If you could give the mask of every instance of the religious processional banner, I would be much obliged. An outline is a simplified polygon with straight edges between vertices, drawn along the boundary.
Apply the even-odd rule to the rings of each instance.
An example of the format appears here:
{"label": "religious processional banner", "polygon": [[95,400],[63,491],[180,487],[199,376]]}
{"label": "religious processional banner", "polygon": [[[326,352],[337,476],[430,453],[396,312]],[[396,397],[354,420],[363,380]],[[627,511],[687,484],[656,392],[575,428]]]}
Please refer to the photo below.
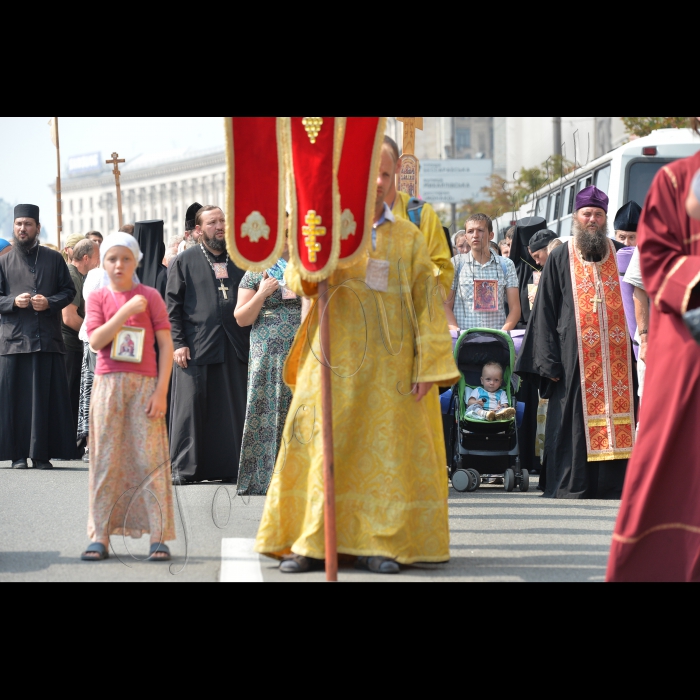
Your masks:
{"label": "religious processional banner", "polygon": [[577,324],[582,393],[588,453],[588,461],[595,462],[630,459],[635,442],[635,428],[631,348],[625,315],[615,248],[611,241],[609,253],[600,264],[585,262],[572,241],[569,245]]}
{"label": "religious processional banner", "polygon": [[227,242],[230,255],[235,264],[243,270],[262,272],[275,265],[283,254],[286,234],[286,171],[284,141],[287,117],[225,117],[228,174],[227,189]]}
{"label": "religious processional banner", "polygon": [[341,211],[338,175],[345,131],[346,117],[290,117],[286,141],[289,184],[291,225],[289,234],[291,257],[299,268],[302,277],[306,282],[316,283],[328,278],[337,266],[340,254]]}
{"label": "religious processional banner", "polygon": [[339,174],[339,188],[341,200],[341,246],[338,266],[341,268],[351,266],[360,257],[367,254],[371,241],[377,192],[377,178],[387,121],[385,117],[347,117]]}
{"label": "religious processional banner", "polygon": [[377,176],[386,124],[386,117],[226,117],[228,177],[227,230],[229,251],[236,265],[242,269],[260,272],[272,267],[283,253],[288,211],[290,253],[304,280],[313,283],[327,279],[337,267],[351,266],[359,257],[367,254],[373,228]]}

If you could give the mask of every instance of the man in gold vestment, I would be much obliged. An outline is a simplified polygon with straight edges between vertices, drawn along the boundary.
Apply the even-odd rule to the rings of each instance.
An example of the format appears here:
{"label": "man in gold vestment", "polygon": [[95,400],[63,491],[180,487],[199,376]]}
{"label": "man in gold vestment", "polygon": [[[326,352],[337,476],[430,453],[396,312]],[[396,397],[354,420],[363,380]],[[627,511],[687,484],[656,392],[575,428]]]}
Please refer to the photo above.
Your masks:
{"label": "man in gold vestment", "polygon": [[[454,256],[437,213],[430,204],[424,203],[420,208],[420,229],[424,236],[432,263],[434,274],[440,277],[440,283],[445,291],[445,298],[449,295],[454,279],[455,270],[452,261]],[[393,178],[385,200],[395,218],[407,221],[411,220],[408,211],[411,198],[407,193],[399,192],[396,187],[396,178]],[[394,140],[386,136],[384,148],[392,151],[397,162],[396,174],[400,174],[401,168],[400,156],[398,146]]]}
{"label": "man in gold vestment", "polygon": [[[399,566],[421,562],[440,563],[449,561],[448,483],[444,443],[435,437],[443,434],[437,386],[452,386],[459,378],[442,303],[424,236],[411,222],[395,219],[385,200],[394,177],[396,162],[392,150],[384,147],[378,183],[378,195],[372,249],[367,258],[331,275],[329,296],[337,506],[338,551],[357,558],[358,567],[382,574],[399,573]],[[285,381],[295,393],[258,537],[255,551],[284,560],[280,569],[285,573],[303,573],[322,566],[325,558],[323,458],[320,376],[319,317],[315,309],[304,322],[285,366]],[[290,264],[286,277],[287,285],[300,295],[316,298],[317,286],[302,282],[297,268]]]}

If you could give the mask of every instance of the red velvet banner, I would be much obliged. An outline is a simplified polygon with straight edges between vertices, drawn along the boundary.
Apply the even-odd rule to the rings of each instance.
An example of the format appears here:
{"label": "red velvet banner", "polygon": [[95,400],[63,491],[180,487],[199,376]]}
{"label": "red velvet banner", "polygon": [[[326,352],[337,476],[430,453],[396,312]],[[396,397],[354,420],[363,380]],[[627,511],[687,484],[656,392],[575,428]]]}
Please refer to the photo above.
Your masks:
{"label": "red velvet banner", "polygon": [[386,118],[378,117],[347,117],[344,142],[339,172],[339,187],[341,202],[341,248],[339,266],[343,268],[354,263],[357,258],[365,254],[371,240],[377,191],[377,178],[382,145],[386,128]]}
{"label": "red velvet banner", "polygon": [[345,117],[291,117],[288,123],[287,138],[288,144],[293,220],[290,233],[292,257],[299,266],[302,276],[306,281],[317,282],[327,278],[337,265],[340,248],[340,201],[337,176],[342,148]]}
{"label": "red velvet banner", "polygon": [[285,118],[275,117],[225,117],[227,147],[228,180],[227,185],[227,233],[228,249],[232,259],[239,268],[258,272],[263,271],[274,265],[284,252],[286,221],[285,165],[282,138]]}

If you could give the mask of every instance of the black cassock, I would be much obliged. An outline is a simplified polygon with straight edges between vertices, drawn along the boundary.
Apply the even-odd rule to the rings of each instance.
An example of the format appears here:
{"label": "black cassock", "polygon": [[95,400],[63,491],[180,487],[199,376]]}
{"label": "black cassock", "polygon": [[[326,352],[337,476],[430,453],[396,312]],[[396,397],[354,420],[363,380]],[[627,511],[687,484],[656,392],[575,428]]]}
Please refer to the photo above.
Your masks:
{"label": "black cassock", "polygon": [[[45,247],[36,247],[27,254],[17,246],[0,260],[0,462],[30,458],[35,461],[47,461],[51,459],[74,459],[76,452],[76,439],[64,359],[65,351],[61,326],[62,310],[73,301],[76,291],[65,262],[60,254]],[[36,313],[31,305],[26,309],[19,309],[13,304],[16,297],[26,293],[45,296],[49,301],[49,310]]]}
{"label": "black cassock", "polygon": [[[565,245],[557,249],[551,254],[543,272],[535,303],[515,370],[538,385],[543,397],[549,399],[543,467],[540,486],[547,498],[572,499],[621,499],[628,460],[604,462],[589,462],[588,457],[582,394],[577,327],[571,276],[569,246]],[[559,378],[560,382],[552,382],[547,378]]]}
{"label": "black cassock", "polygon": [[[173,472],[185,480],[194,482],[228,480],[235,481],[238,474],[247,400],[248,361],[250,346],[250,329],[240,328],[234,318],[239,286],[244,273],[229,261],[228,268],[229,279],[218,281],[201,248],[197,246],[182,253],[172,262],[168,278],[166,297],[172,328],[175,350],[188,347],[192,358],[187,369],[174,366],[170,415],[170,437]],[[207,251],[210,260],[215,263],[225,263],[226,255],[215,257]],[[222,284],[226,289],[226,298],[221,290]]]}

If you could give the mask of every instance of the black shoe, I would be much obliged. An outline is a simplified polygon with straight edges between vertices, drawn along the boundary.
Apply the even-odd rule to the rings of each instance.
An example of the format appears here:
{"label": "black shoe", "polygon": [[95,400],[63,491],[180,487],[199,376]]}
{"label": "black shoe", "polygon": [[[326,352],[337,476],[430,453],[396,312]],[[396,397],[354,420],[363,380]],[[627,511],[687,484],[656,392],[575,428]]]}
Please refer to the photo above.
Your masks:
{"label": "black shoe", "polygon": [[21,460],[17,460],[12,463],[12,469],[19,470],[26,470],[30,467],[28,467],[28,463],[26,459],[19,459]]}
{"label": "black shoe", "polygon": [[54,469],[53,465],[47,461],[43,461],[33,460],[33,468],[36,470],[48,471]]}

